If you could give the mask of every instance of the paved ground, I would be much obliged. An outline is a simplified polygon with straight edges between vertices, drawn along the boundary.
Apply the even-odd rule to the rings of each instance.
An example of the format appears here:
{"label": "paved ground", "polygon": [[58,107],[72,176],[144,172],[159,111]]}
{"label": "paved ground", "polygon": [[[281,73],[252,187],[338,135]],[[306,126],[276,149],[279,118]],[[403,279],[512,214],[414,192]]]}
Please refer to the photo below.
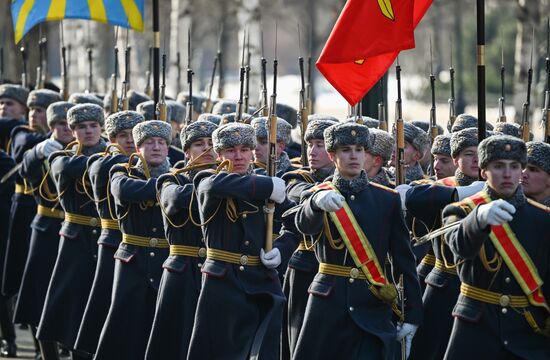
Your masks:
{"label": "paved ground", "polygon": [[[34,343],[32,339],[30,331],[27,329],[22,330],[16,325],[17,343],[18,348],[17,355],[17,359],[35,359],[35,348]],[[9,359],[4,357],[0,356],[0,359]],[[70,359],[67,357],[61,357],[61,359]]]}

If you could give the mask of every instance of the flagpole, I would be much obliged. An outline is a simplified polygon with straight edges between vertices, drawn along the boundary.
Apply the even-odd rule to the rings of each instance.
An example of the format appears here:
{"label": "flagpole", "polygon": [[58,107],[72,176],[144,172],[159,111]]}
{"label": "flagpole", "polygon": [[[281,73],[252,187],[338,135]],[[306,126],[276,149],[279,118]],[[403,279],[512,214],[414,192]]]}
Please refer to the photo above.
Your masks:
{"label": "flagpole", "polygon": [[153,0],[153,33],[154,37],[153,46],[153,83],[154,105],[155,110],[159,101],[159,90],[160,64],[159,60],[160,52],[160,40],[159,17],[159,0]]}
{"label": "flagpole", "polygon": [[485,139],[486,129],[486,116],[485,109],[486,111],[485,81],[485,8],[484,10],[485,0],[477,0],[476,6],[477,20],[477,89],[478,111],[478,141]]}

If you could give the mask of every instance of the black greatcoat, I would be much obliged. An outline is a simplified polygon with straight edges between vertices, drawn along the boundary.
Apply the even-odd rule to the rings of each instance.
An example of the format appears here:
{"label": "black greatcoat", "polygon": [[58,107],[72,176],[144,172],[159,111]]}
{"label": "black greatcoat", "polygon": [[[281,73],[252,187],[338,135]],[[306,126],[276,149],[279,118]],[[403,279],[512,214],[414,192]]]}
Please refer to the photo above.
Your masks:
{"label": "black greatcoat", "polygon": [[[392,319],[392,308],[373,295],[367,282],[362,280],[349,281],[349,278],[318,273],[309,287],[309,298],[302,327],[296,347],[293,359],[393,359],[396,345],[396,329]],[[393,275],[396,280],[402,274],[404,278],[405,298],[405,322],[416,324],[420,324],[422,317],[421,295],[408,233],[403,217],[399,195],[393,190],[370,183],[357,192],[353,191],[341,191],[382,265],[388,253],[393,259]],[[298,229],[304,234],[317,238],[323,229],[323,212],[312,202],[313,196],[303,197],[301,209],[296,213],[296,222]],[[356,266],[345,249],[334,249],[323,234],[315,245],[315,252],[319,262],[350,267]],[[335,239],[340,237],[331,221],[331,231]],[[389,280],[392,275],[387,274]]]}
{"label": "black greatcoat", "polygon": [[[263,359],[278,359],[278,352],[284,302],[284,298],[276,269],[268,269],[262,265],[257,266],[239,265],[207,258],[203,266],[203,286],[198,302],[188,359],[244,359],[259,355]],[[221,172],[217,174],[204,170],[194,177],[202,223],[207,222],[204,231],[207,248],[218,249],[245,255],[258,256],[265,241],[265,217],[262,209],[266,200],[271,196],[273,185],[271,178],[260,175],[240,175],[233,173]],[[296,238],[282,228],[280,237],[272,244],[280,249],[283,255],[296,246]],[[289,209],[294,203],[287,201],[276,207],[275,219],[278,212]],[[234,202],[236,218],[230,218],[226,211],[230,211],[229,198]]]}

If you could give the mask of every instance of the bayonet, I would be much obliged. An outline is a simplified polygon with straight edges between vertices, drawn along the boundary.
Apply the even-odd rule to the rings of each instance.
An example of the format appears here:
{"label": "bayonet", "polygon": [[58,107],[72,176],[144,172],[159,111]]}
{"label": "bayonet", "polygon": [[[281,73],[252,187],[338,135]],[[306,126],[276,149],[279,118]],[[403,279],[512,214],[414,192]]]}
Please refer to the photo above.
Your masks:
{"label": "bayonet", "polygon": [[528,71],[527,97],[525,102],[522,107],[522,120],[521,129],[522,137],[523,141],[528,142],[530,137],[529,111],[532,80],[533,71],[532,68],[533,57],[534,45],[534,27],[533,27],[531,52],[530,59],[530,63]]}
{"label": "bayonet", "polygon": [[118,65],[118,49],[117,45],[118,39],[118,27],[115,27],[115,31],[114,62],[114,67],[113,72],[111,76],[111,113],[115,113],[118,112],[118,98],[117,87]]}
{"label": "bayonet", "polygon": [[[432,41],[430,36],[430,77],[431,98],[430,121],[430,127],[431,143],[432,145],[438,134],[438,131],[436,117],[436,113],[435,90],[435,80],[436,82],[435,76],[433,72],[433,60]],[[434,161],[433,156],[430,155],[431,167],[431,175],[435,175],[434,168]]]}
{"label": "bayonet", "polygon": [[218,55],[221,51],[221,38],[222,34],[221,30],[221,26],[219,27],[218,36],[218,45],[217,54],[214,59],[213,69],[212,69],[209,86],[208,87],[208,97],[206,102],[205,111],[205,112],[210,113],[212,110],[212,92],[213,90],[215,77],[219,60]]}
{"label": "bayonet", "polygon": [[397,89],[396,112],[395,129],[396,143],[396,147],[394,163],[395,167],[395,177],[396,185],[400,185],[405,183],[404,153],[405,144],[404,137],[404,124],[402,116],[402,109],[401,86],[401,68],[399,64],[399,57],[397,57],[396,65],[395,69],[396,71]]}
{"label": "bayonet", "polygon": [[176,94],[179,94],[181,91],[181,56],[179,50],[176,55],[176,61],[177,77],[176,82],[177,80],[176,89]]}
{"label": "bayonet", "polygon": [[384,78],[383,78],[379,81],[380,93],[380,97],[378,105],[378,111],[379,129],[386,131],[388,131],[388,125],[386,116],[384,86]]}
{"label": "bayonet", "polygon": [[146,85],[144,91],[150,98],[152,94],[151,81],[152,70],[151,72],[152,67],[153,49],[152,45],[149,47],[148,56],[148,64],[146,72]]}
{"label": "bayonet", "polygon": [[67,67],[66,48],[64,44],[64,40],[63,27],[62,21],[60,21],[60,35],[61,49],[60,47],[61,55],[61,72],[62,84],[61,95],[63,100],[67,101],[69,96],[68,91],[68,84]]}
{"label": "bayonet", "polygon": [[222,43],[224,27],[223,29],[223,22],[220,29],[220,35],[218,41],[218,49],[217,53],[218,63],[219,74],[218,85],[218,98],[221,99],[225,97],[224,89],[225,85],[224,73],[223,64]]}
{"label": "bayonet", "polygon": [[261,83],[260,85],[261,89],[261,93],[260,104],[263,108],[262,112],[262,116],[268,116],[269,111],[268,107],[267,92],[267,74],[266,76],[267,68],[267,61],[264,56],[264,48],[263,33],[263,29],[261,29],[261,60],[260,58],[261,64]]}
{"label": "bayonet", "polygon": [[501,95],[498,101],[499,115],[498,122],[506,122],[507,120],[505,112],[505,74],[504,55],[504,51],[502,41],[502,34],[501,37],[501,48],[500,46],[501,54],[501,66],[500,70],[501,86]]}
{"label": "bayonet", "polygon": [[194,73],[191,68],[192,51],[191,36],[191,26],[188,30],[188,50],[187,73],[188,97],[186,105],[186,109],[185,126],[189,125],[193,120],[193,108],[192,81]]}
{"label": "bayonet", "polygon": [[250,49],[250,34],[249,30],[247,34],[246,53],[245,77],[244,94],[244,100],[243,104],[244,112],[248,113],[249,105],[249,94],[250,72],[250,60],[251,56]]}
{"label": "bayonet", "polygon": [[25,46],[23,45],[20,49],[21,54],[22,58],[22,66],[21,83],[24,88],[28,88],[29,83],[28,85],[27,60],[27,54]]}
{"label": "bayonet", "polygon": [[130,64],[130,56],[131,48],[129,45],[129,32],[126,28],[126,35],[125,58],[125,74],[124,79],[122,83],[122,90],[121,103],[122,110],[129,110],[129,101],[128,96],[129,86],[130,68],[129,70]]}
{"label": "bayonet", "polygon": [[449,109],[448,129],[450,130],[452,127],[456,118],[455,95],[455,70],[453,66],[453,41],[451,36],[450,66],[449,68],[450,80],[450,98],[448,99]]}
{"label": "bayonet", "polygon": [[241,62],[239,78],[240,86],[239,99],[237,103],[236,113],[235,118],[235,122],[241,122],[242,120],[243,108],[244,88],[245,66],[245,62],[244,64],[245,59],[246,37],[246,27],[243,31],[242,54],[241,58]]}
{"label": "bayonet", "polygon": [[160,92],[159,101],[157,105],[158,119],[161,120],[166,121],[170,121],[167,117],[167,105],[165,99],[166,77],[166,53],[164,52],[162,56],[162,82],[160,88]]}
{"label": "bayonet", "polygon": [[308,166],[307,148],[307,144],[304,137],[307,128],[309,115],[307,106],[306,95],[306,90],[304,68],[304,59],[301,54],[302,53],[301,44],[301,40],[300,25],[298,22],[298,33],[299,55],[298,59],[299,63],[301,86],[299,94],[299,106],[298,115],[301,127],[301,160],[302,166]]}
{"label": "bayonet", "polygon": [[312,76],[312,57],[313,35],[313,26],[309,27],[308,48],[309,51],[307,61],[307,78],[305,88],[306,86],[306,102],[308,114],[313,114],[313,99]]}
{"label": "bayonet", "polygon": [[88,84],[86,92],[91,93],[93,92],[93,55],[91,46],[90,45],[87,49],[88,67]]}

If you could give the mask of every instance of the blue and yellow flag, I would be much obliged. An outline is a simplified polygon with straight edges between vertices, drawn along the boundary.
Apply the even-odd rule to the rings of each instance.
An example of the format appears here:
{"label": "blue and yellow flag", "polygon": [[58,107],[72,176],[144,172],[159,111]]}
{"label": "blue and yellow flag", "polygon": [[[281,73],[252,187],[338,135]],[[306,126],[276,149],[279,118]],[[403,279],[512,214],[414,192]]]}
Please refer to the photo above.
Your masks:
{"label": "blue and yellow flag", "polygon": [[92,20],[133,29],[139,31],[143,31],[144,7],[144,0],[12,0],[11,9],[14,27],[15,41],[17,44],[28,31],[32,29],[36,24],[46,21],[56,21],[66,19],[81,19]]}

